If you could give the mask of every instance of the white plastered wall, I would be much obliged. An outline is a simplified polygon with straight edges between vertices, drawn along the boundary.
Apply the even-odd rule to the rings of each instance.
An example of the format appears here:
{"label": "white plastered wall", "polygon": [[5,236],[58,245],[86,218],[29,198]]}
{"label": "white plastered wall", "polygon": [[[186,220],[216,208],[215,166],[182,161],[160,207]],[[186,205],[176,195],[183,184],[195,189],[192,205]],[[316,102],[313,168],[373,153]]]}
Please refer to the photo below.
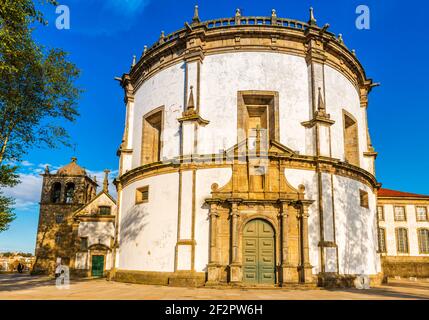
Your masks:
{"label": "white plastered wall", "polygon": [[367,151],[367,136],[366,127],[365,110],[360,107],[360,99],[357,90],[347,78],[339,72],[325,64],[325,78],[326,112],[331,115],[331,119],[335,121],[335,124],[331,126],[332,152],[332,157],[340,159],[344,161],[344,153],[343,108],[356,119],[358,127],[359,155],[360,167],[369,171],[371,167],[368,162],[368,158],[364,157],[363,153]]}
{"label": "white plastered wall", "polygon": [[[381,270],[380,260],[377,251],[376,208],[376,197],[372,190],[367,186],[355,180],[334,175],[335,204],[336,242],[338,246],[339,262],[340,274],[378,274]],[[359,189],[368,192],[368,196],[369,208],[365,208],[360,205],[360,200]]]}
{"label": "white plastered wall", "polygon": [[162,142],[161,159],[170,159],[179,155],[180,149],[179,122],[176,120],[181,117],[183,111],[184,95],[184,81],[185,71],[183,62],[164,69],[145,81],[135,94],[135,104],[134,111],[132,115],[133,119],[133,146],[132,169],[141,165],[141,158],[142,126],[144,115],[153,110],[164,105],[164,118],[163,123],[164,129],[162,133]]}
{"label": "white plastered wall", "polygon": [[[175,247],[177,240],[178,194],[178,173],[170,173],[146,178],[130,184],[123,189],[121,200],[119,238],[120,243],[118,268],[128,270],[162,271],[169,272],[174,272]],[[149,186],[149,202],[139,204],[135,204],[135,195],[136,189],[145,186]]]}
{"label": "white plastered wall", "polygon": [[232,171],[230,168],[216,168],[214,169],[205,169],[197,171],[196,183],[196,208],[195,231],[196,248],[195,251],[195,270],[198,272],[207,271],[206,269],[208,261],[209,247],[209,208],[204,204],[206,199],[211,197],[211,185],[216,182],[220,188],[223,186],[231,179]]}
{"label": "white plastered wall", "polygon": [[308,226],[309,238],[309,242],[310,262],[313,267],[313,274],[316,274],[320,272],[319,254],[319,249],[318,244],[320,240],[318,208],[317,174],[314,171],[293,169],[285,169],[285,176],[287,180],[294,188],[298,189],[298,186],[302,184],[305,188],[305,200],[314,200],[314,203],[310,205],[309,210]]}

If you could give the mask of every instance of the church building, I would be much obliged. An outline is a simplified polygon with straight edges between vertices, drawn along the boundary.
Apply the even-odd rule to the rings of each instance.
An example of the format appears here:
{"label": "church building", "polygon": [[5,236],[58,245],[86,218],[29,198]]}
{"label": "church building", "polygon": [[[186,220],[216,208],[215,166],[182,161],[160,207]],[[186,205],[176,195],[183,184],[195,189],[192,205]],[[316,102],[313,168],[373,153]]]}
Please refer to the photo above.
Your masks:
{"label": "church building", "polygon": [[69,163],[52,174],[47,166],[43,178],[38,229],[36,243],[36,258],[32,273],[40,273],[53,274],[59,264],[69,267],[71,275],[85,276],[104,276],[111,269],[113,243],[115,228],[116,202],[108,192],[108,171],[106,170],[102,191],[96,193],[98,185],[94,177],[90,177],[83,168],[78,165],[76,157]]}
{"label": "church building", "polygon": [[115,181],[118,196],[113,264],[110,277],[118,281],[179,285],[272,285],[351,285],[358,275],[366,275],[374,284],[381,281],[382,273],[377,241],[377,193],[380,186],[375,177],[375,152],[370,139],[367,119],[368,95],[375,84],[366,74],[354,51],[347,48],[341,35],[330,33],[328,24],[320,27],[311,8],[308,22],[278,17],[274,9],[270,16],[246,17],[238,9],[233,17],[202,21],[196,6],[192,21],[168,36],[162,32],[157,42],[144,50],[140,58],[134,59],[131,69],[119,79],[125,93],[126,118],[123,140],[118,152],[120,158],[119,175]]}

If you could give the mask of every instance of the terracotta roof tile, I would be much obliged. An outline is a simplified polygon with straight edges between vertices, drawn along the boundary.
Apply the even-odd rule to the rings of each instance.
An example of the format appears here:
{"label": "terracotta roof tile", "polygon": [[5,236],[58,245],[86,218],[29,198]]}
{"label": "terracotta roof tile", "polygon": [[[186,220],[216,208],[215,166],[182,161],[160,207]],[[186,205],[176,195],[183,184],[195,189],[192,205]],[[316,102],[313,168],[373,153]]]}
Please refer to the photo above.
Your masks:
{"label": "terracotta roof tile", "polygon": [[389,189],[381,188],[378,192],[378,197],[403,197],[422,198],[429,198],[429,195],[425,195],[412,193],[399,191]]}

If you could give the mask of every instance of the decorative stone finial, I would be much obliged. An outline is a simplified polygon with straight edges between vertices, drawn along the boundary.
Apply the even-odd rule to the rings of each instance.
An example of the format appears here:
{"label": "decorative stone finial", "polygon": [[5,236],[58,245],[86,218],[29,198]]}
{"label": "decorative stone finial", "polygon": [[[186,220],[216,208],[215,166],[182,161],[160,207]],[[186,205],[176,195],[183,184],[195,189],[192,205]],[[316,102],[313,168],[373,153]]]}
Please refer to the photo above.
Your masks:
{"label": "decorative stone finial", "polygon": [[201,22],[200,21],[198,7],[198,5],[195,5],[194,9],[194,13],[192,21],[193,24]]}
{"label": "decorative stone finial", "polygon": [[310,18],[308,22],[308,24],[312,26],[316,26],[317,25],[317,21],[314,16],[314,11],[313,7],[310,7],[309,12],[310,10]]}
{"label": "decorative stone finial", "polygon": [[108,186],[109,184],[108,179],[108,175],[110,172],[111,171],[107,169],[105,170],[104,171],[105,175],[103,183],[103,190],[104,192],[108,192]]}
{"label": "decorative stone finial", "polygon": [[76,157],[72,157],[71,160],[72,162],[76,163],[77,162],[77,158]]}
{"label": "decorative stone finial", "polygon": [[160,41],[163,41],[165,37],[164,31],[161,31],[160,37]]}
{"label": "decorative stone finial", "polygon": [[132,66],[133,68],[136,64],[136,55],[133,55]]}
{"label": "decorative stone finial", "polygon": [[351,49],[353,50],[351,51],[353,55],[357,56],[356,55],[356,50],[355,49]]}
{"label": "decorative stone finial", "polygon": [[276,10],[274,9],[272,9],[271,14],[271,23],[274,25],[278,24],[277,23],[277,17]]}
{"label": "decorative stone finial", "polygon": [[338,40],[342,45],[344,43],[342,34],[340,33],[338,36]]}
{"label": "decorative stone finial", "polygon": [[50,170],[48,165],[46,165],[45,168],[45,174],[50,174]]}
{"label": "decorative stone finial", "polygon": [[322,113],[324,113],[326,109],[321,90],[320,86],[318,89],[318,111]]}
{"label": "decorative stone finial", "polygon": [[188,101],[187,108],[188,111],[196,109],[195,108],[195,107],[193,95],[193,86],[190,86],[190,92]]}
{"label": "decorative stone finial", "polygon": [[241,17],[241,12],[239,8],[237,8],[236,11],[235,16],[237,17]]}
{"label": "decorative stone finial", "polygon": [[144,45],[143,55],[144,54],[147,52],[147,45]]}

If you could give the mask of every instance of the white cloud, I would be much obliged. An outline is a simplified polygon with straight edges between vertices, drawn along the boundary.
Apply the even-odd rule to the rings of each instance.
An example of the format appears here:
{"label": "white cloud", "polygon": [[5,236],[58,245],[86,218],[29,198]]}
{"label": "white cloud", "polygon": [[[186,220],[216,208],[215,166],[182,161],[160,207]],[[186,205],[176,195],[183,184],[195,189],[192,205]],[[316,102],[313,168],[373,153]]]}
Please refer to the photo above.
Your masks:
{"label": "white cloud", "polygon": [[37,206],[40,200],[42,183],[42,178],[39,174],[35,173],[21,173],[19,176],[21,183],[16,186],[12,188],[4,188],[4,194],[11,197],[15,199],[15,203],[14,207],[18,210],[30,210]]}
{"label": "white cloud", "polygon": [[[44,168],[47,164],[40,164],[33,168],[24,168],[27,172],[19,174],[20,183],[16,186],[12,188],[5,188],[2,190],[6,196],[12,197],[16,201],[14,206],[16,210],[31,211],[38,210],[38,206],[40,201],[43,178],[40,174],[44,172]],[[109,192],[115,199],[117,196],[116,189],[112,182],[113,182],[113,178],[117,176],[119,170],[111,170],[109,177]],[[102,190],[104,175],[104,171],[96,171],[86,170],[89,175],[97,177],[97,181],[99,185],[98,192]],[[52,171],[57,169],[60,167],[55,166]]]}
{"label": "white cloud", "polygon": [[21,165],[27,167],[33,166],[34,164],[26,160],[25,160],[21,162]]}
{"label": "white cloud", "polygon": [[[96,171],[86,170],[87,172],[91,177],[96,176],[96,179],[99,186],[97,192],[101,191],[103,187],[103,183],[105,174],[104,171]],[[113,179],[117,176],[118,172],[118,170],[111,170],[109,174],[109,192],[112,197],[116,199],[117,195],[116,188],[113,183]]]}

